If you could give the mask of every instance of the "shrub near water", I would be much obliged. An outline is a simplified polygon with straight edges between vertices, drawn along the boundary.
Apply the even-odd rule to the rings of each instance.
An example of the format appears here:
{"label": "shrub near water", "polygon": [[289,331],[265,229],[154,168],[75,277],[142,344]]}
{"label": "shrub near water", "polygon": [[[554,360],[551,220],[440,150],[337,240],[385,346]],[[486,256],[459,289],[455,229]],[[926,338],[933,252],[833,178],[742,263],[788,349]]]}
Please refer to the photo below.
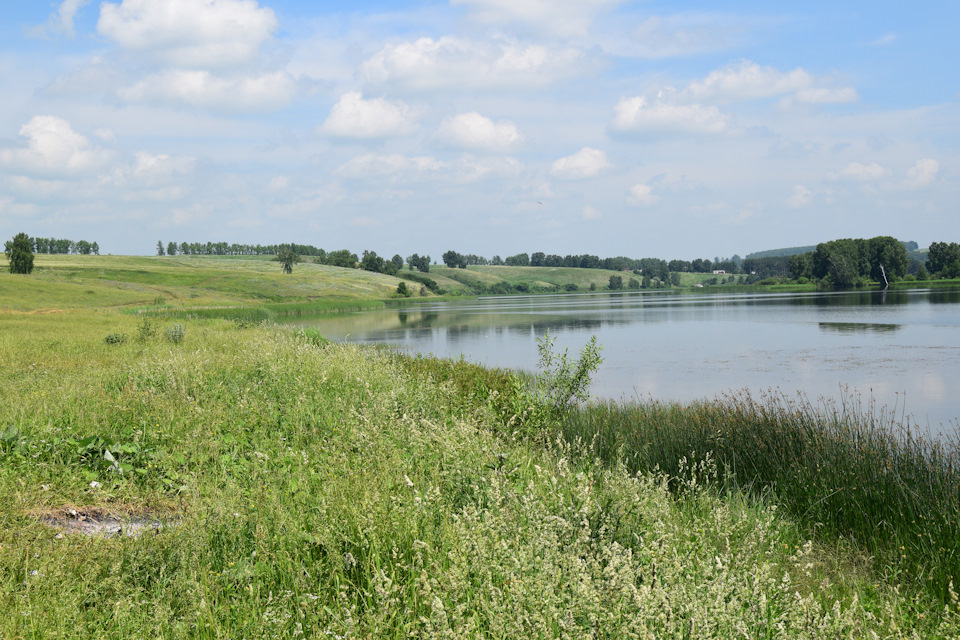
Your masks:
{"label": "shrub near water", "polygon": [[[19,426],[4,435],[0,473],[0,637],[322,637],[429,638],[868,637],[949,636],[958,632],[956,608],[930,609],[922,620],[909,612],[919,603],[881,587],[871,606],[817,578],[813,590],[804,584],[812,551],[773,507],[718,490],[716,468],[709,459],[678,465],[674,475],[629,473],[614,459],[605,465],[564,442],[537,446],[505,435],[489,399],[510,394],[509,377],[454,361],[403,358],[389,352],[327,343],[316,336],[222,322],[193,322],[178,349],[161,336],[108,346],[81,333],[39,332],[22,341],[0,340],[0,357],[31,366],[0,369],[0,395],[20,402],[0,404],[0,423]],[[180,519],[179,525],[137,538],[85,539],[68,535],[60,539],[28,514],[64,505],[124,509],[139,505]],[[59,353],[50,353],[36,334],[65,340]],[[116,451],[117,465],[99,463],[107,449]]]}
{"label": "shrub near water", "polygon": [[884,415],[878,416],[849,398],[843,405],[816,406],[771,395],[757,402],[745,394],[687,406],[653,402],[626,406],[611,404],[589,408],[570,416],[562,428],[566,438],[592,441],[596,455],[609,460],[624,456],[630,469],[676,471],[677,461],[696,452],[712,452],[721,467],[722,475],[737,486],[768,494],[797,518],[826,533],[849,538],[877,560],[877,569],[896,581],[908,581],[949,601],[949,586],[960,578],[960,453],[955,443],[931,442],[917,437]]}

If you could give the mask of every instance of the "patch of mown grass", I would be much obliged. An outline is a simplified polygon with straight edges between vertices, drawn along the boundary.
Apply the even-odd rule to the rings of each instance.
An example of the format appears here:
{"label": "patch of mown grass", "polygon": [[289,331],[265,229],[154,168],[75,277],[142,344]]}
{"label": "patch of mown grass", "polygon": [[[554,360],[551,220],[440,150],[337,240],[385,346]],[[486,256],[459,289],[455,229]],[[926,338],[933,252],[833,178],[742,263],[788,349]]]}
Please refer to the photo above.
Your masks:
{"label": "patch of mown grass", "polygon": [[950,585],[960,577],[960,452],[955,441],[928,440],[849,398],[844,404],[818,406],[773,395],[756,401],[746,394],[686,405],[653,402],[623,405],[611,403],[582,409],[569,415],[560,428],[567,439],[590,441],[595,455],[606,460],[624,459],[630,470],[647,472],[657,468],[676,475],[678,459],[711,453],[729,483],[771,497],[814,534],[847,538],[858,548],[875,559],[875,569],[896,582],[933,593],[944,601],[950,601]]}

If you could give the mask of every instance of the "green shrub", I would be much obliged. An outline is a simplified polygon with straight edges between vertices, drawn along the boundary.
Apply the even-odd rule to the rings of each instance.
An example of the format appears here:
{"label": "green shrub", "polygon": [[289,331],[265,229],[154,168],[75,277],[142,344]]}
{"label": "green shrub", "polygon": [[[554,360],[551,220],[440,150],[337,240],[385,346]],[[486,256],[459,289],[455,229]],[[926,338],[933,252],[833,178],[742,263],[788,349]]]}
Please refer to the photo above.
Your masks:
{"label": "green shrub", "polygon": [[181,344],[185,336],[185,330],[184,326],[178,323],[176,323],[166,329],[166,336],[167,340],[175,344]]}
{"label": "green shrub", "polygon": [[112,333],[105,336],[104,341],[107,344],[122,344],[126,342],[126,335],[122,333]]}
{"label": "green shrub", "polygon": [[158,330],[156,325],[150,317],[142,315],[138,326],[138,338],[142,343],[153,339],[156,335]]}

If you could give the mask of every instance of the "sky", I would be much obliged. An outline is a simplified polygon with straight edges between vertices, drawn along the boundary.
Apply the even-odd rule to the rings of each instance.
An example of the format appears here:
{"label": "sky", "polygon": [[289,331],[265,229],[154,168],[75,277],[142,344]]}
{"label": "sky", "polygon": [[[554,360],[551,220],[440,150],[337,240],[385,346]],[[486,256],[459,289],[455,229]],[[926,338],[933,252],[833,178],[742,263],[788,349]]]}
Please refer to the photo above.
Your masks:
{"label": "sky", "polygon": [[448,249],[490,257],[529,252],[688,259],[722,257],[851,237],[889,235],[915,242],[960,241],[960,3],[952,1],[743,2],[583,0],[318,1],[272,0],[138,0],[35,2],[0,0],[0,238],[17,234],[98,241],[102,253],[150,255],[159,241],[267,244],[290,242],[361,252],[440,255]]}

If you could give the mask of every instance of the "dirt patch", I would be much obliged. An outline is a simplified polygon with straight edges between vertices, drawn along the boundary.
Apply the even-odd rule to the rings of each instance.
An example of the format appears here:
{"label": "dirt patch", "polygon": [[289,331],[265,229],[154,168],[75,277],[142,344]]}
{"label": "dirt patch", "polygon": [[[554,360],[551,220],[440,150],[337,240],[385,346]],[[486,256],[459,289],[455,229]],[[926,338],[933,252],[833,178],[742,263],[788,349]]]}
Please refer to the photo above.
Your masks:
{"label": "dirt patch", "polygon": [[138,536],[144,533],[157,533],[163,529],[179,525],[180,518],[171,514],[162,515],[144,511],[133,511],[111,510],[99,507],[62,507],[31,514],[41,522],[54,529],[58,529],[61,534],[79,534],[89,536],[111,537],[120,536]]}

